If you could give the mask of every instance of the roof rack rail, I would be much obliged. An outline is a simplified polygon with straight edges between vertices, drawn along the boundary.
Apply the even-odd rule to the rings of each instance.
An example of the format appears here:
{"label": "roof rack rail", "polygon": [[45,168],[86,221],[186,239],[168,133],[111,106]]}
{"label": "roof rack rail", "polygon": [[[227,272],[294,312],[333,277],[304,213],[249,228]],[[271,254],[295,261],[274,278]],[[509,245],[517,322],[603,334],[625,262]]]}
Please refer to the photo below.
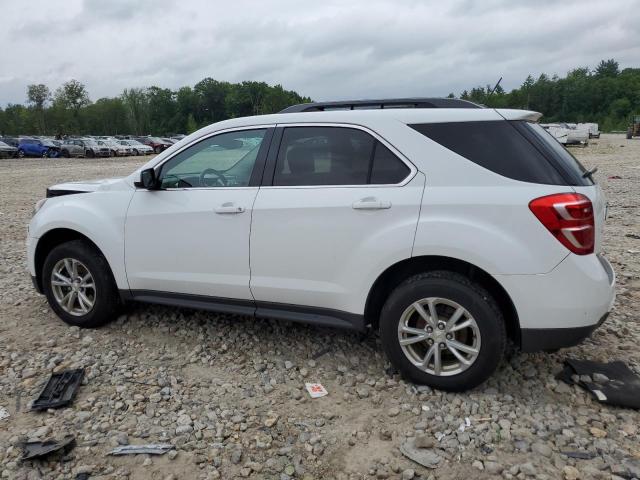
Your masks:
{"label": "roof rack rail", "polygon": [[465,100],[449,98],[400,98],[398,99],[354,100],[306,103],[289,106],[278,113],[290,113],[335,110],[375,109],[396,108],[483,108],[472,102]]}

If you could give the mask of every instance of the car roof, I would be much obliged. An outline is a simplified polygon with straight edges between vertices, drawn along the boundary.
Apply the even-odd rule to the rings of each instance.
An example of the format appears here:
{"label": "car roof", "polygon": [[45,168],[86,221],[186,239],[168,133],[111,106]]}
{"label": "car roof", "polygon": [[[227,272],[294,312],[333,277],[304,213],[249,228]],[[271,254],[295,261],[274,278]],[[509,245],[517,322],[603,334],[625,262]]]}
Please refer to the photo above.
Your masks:
{"label": "car roof", "polygon": [[203,128],[198,132],[200,135],[224,129],[251,126],[278,124],[307,123],[342,123],[366,126],[370,123],[377,123],[384,120],[401,122],[406,124],[504,120],[516,120],[537,121],[542,115],[537,112],[527,110],[480,108],[389,108],[383,109],[333,110],[287,113],[282,113],[235,118],[215,123]]}

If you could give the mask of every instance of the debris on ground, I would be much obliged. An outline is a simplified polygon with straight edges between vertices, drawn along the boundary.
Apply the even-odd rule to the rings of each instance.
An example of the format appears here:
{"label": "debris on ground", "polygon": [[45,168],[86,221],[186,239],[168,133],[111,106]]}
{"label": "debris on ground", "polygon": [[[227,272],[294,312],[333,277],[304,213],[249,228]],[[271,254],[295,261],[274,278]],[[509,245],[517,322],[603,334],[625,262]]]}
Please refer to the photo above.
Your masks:
{"label": "debris on ground", "polygon": [[0,420],[6,419],[7,418],[11,416],[5,407],[0,407]]}
{"label": "debris on ground", "polygon": [[32,404],[31,410],[44,410],[52,408],[58,408],[66,406],[72,402],[81,383],[84,376],[84,369],[75,369],[73,370],[66,370],[52,374],[47,383],[37,398]]}
{"label": "debris on ground", "polygon": [[434,449],[420,442],[419,437],[411,437],[404,442],[400,447],[400,452],[409,459],[427,468],[436,469],[443,459]]}
{"label": "debris on ground", "polygon": [[640,409],[640,379],[625,363],[618,361],[607,363],[584,360],[566,359],[563,370],[558,374],[557,378],[570,385],[577,385],[589,391],[602,403],[636,409]]}
{"label": "debris on ground", "polygon": [[590,460],[596,457],[596,455],[592,453],[588,452],[574,451],[568,451],[564,452],[560,452],[561,454],[566,456],[569,458],[588,460]]}
{"label": "debris on ground", "polygon": [[54,440],[36,441],[25,442],[23,445],[23,452],[21,460],[24,461],[43,458],[56,452],[61,452],[66,453],[72,449],[76,444],[74,436],[69,435],[58,441]]}
{"label": "debris on ground", "polygon": [[161,455],[166,453],[171,450],[175,449],[175,446],[170,444],[144,444],[140,445],[126,445],[118,446],[107,454],[116,456],[121,455],[146,454],[155,455]]}
{"label": "debris on ground", "polygon": [[305,386],[311,398],[319,398],[327,395],[328,391],[319,383],[305,383]]}

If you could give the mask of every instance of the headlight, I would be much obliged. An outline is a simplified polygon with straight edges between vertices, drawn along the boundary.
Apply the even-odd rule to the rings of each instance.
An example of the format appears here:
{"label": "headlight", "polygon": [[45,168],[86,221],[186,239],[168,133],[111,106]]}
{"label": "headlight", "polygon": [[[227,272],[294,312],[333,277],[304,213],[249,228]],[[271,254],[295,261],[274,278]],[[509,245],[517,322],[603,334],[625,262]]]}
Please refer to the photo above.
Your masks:
{"label": "headlight", "polygon": [[48,199],[44,198],[40,200],[34,205],[32,215],[35,215],[42,207],[46,202],[47,200]]}

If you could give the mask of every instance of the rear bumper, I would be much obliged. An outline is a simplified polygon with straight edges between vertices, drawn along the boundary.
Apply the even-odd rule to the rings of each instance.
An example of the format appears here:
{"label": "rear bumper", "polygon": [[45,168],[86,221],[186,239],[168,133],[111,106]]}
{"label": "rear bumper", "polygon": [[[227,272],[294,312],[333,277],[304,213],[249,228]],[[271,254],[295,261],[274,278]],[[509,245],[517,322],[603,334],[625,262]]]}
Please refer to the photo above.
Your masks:
{"label": "rear bumper", "polygon": [[596,325],[580,327],[566,328],[532,329],[521,329],[521,351],[526,352],[553,351],[562,348],[571,347],[577,345],[592,334],[607,318],[609,314],[607,311],[601,318]]}
{"label": "rear bumper", "polygon": [[556,349],[575,345],[588,336],[604,321],[615,300],[615,275],[608,261],[601,255],[591,255],[581,256],[570,254],[555,268],[549,273],[540,275],[496,275],[495,277],[505,289],[511,298],[517,313],[520,325],[522,350],[528,352]]}

